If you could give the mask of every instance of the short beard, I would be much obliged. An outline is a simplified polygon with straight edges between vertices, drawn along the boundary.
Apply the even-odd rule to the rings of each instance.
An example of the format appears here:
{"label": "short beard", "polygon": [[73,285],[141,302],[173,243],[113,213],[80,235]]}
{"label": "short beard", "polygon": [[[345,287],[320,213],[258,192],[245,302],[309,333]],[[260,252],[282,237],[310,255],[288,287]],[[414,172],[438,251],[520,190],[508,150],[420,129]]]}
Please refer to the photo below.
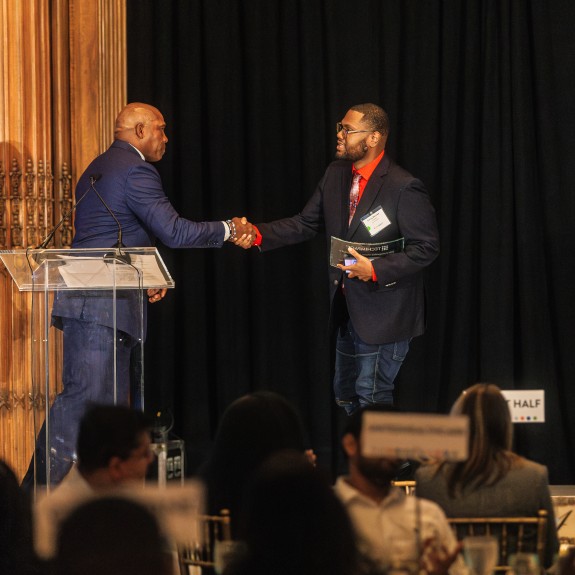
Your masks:
{"label": "short beard", "polygon": [[354,162],[356,162],[364,158],[368,150],[366,143],[367,137],[359,143],[352,147],[347,147],[344,142],[345,149],[342,152],[336,151],[335,158],[339,160],[348,160]]}
{"label": "short beard", "polygon": [[389,486],[392,480],[396,478],[401,466],[401,460],[367,458],[360,456],[357,462],[357,468],[368,481],[377,487],[382,488]]}

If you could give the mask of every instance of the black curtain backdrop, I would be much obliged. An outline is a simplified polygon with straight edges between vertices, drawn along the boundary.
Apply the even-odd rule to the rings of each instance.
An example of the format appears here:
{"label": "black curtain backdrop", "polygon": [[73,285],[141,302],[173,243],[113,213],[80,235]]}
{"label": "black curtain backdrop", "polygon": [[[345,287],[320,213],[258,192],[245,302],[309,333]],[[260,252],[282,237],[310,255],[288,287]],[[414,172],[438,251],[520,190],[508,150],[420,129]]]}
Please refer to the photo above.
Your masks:
{"label": "black curtain backdrop", "polygon": [[[128,0],[128,99],[152,103],[161,109],[167,121],[168,151],[158,166],[168,195],[181,214],[193,220],[216,220],[244,214],[256,223],[296,214],[303,206],[335,153],[335,124],[352,104],[374,101],[387,109],[392,124],[387,153],[426,183],[438,214],[443,251],[428,273],[428,332],[415,340],[398,381],[398,403],[406,410],[446,413],[461,390],[477,381],[491,381],[506,389],[545,389],[546,423],[515,425],[517,451],[548,466],[552,484],[575,483],[575,343],[573,189],[575,178],[575,3],[571,0],[241,0]],[[238,396],[261,387],[279,392],[298,406],[321,464],[336,468],[342,415],[334,405],[331,387],[331,345],[328,339],[327,262],[323,237],[311,242],[265,254],[228,245],[219,250],[173,250],[158,246],[177,284],[163,303],[150,306],[148,339],[145,349],[147,410],[172,410],[176,433],[186,441],[189,474],[193,472],[207,452],[223,409]]]}

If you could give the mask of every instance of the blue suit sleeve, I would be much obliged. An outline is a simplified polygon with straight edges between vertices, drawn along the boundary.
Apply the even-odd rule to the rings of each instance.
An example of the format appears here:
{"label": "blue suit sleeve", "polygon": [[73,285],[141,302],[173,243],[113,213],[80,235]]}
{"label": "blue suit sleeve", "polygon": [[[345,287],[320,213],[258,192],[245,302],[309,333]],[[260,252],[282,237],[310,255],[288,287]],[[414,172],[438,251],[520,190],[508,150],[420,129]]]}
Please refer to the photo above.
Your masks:
{"label": "blue suit sleeve", "polygon": [[147,163],[142,163],[132,168],[129,173],[125,188],[127,196],[126,201],[129,208],[140,220],[145,228],[149,230],[168,247],[177,248],[185,248],[222,247],[224,240],[225,229],[223,222],[198,222],[189,220],[180,216],[174,208],[164,193],[160,177],[155,167]]}

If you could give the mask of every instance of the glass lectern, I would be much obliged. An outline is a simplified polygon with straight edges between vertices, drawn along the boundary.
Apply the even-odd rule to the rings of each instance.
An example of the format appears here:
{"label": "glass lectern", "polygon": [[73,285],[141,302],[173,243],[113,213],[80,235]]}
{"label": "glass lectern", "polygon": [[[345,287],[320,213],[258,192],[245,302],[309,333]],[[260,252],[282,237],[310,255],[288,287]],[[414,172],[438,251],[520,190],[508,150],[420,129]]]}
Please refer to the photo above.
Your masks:
{"label": "glass lectern", "polygon": [[[146,329],[146,290],[150,288],[173,288],[174,283],[156,248],[103,249],[39,249],[0,251],[0,257],[18,290],[31,292],[31,309],[13,309],[12,314],[23,314],[30,323],[30,340],[23,338],[20,345],[31,347],[20,356],[29,359],[28,371],[32,398],[42,398],[45,405],[42,416],[34,417],[34,432],[37,440],[32,463],[24,481],[49,487],[60,482],[75,460],[75,442],[78,422],[90,401],[127,404],[144,409],[144,388],[143,347]],[[99,395],[93,389],[95,380],[101,388]]]}

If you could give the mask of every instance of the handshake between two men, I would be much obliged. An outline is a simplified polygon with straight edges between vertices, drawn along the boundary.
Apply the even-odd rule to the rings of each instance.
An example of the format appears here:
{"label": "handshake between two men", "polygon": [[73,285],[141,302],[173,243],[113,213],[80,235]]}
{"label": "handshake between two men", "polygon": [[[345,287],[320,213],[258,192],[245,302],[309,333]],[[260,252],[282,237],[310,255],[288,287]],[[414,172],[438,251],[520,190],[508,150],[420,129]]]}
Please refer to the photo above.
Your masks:
{"label": "handshake between two men", "polygon": [[[256,239],[256,228],[244,217],[236,217],[225,221],[229,234],[227,240],[244,249],[249,249],[254,243]],[[150,303],[156,303],[162,300],[167,295],[167,288],[151,288],[147,290],[147,298]]]}
{"label": "handshake between two men", "polygon": [[247,219],[246,217],[235,217],[230,220],[226,220],[226,224],[228,225],[230,234],[227,240],[244,249],[249,249],[254,243],[256,239],[257,230]]}
{"label": "handshake between two men", "polygon": [[[231,220],[227,220],[226,223],[231,231],[227,240],[244,249],[250,249],[255,243],[259,232],[257,228],[244,217],[235,217]],[[353,248],[349,246],[348,251],[353,258],[349,265],[338,264],[337,267],[341,270],[346,273],[348,278],[352,279],[356,278],[364,282],[374,281],[374,270],[371,260],[367,257],[361,254]]]}

